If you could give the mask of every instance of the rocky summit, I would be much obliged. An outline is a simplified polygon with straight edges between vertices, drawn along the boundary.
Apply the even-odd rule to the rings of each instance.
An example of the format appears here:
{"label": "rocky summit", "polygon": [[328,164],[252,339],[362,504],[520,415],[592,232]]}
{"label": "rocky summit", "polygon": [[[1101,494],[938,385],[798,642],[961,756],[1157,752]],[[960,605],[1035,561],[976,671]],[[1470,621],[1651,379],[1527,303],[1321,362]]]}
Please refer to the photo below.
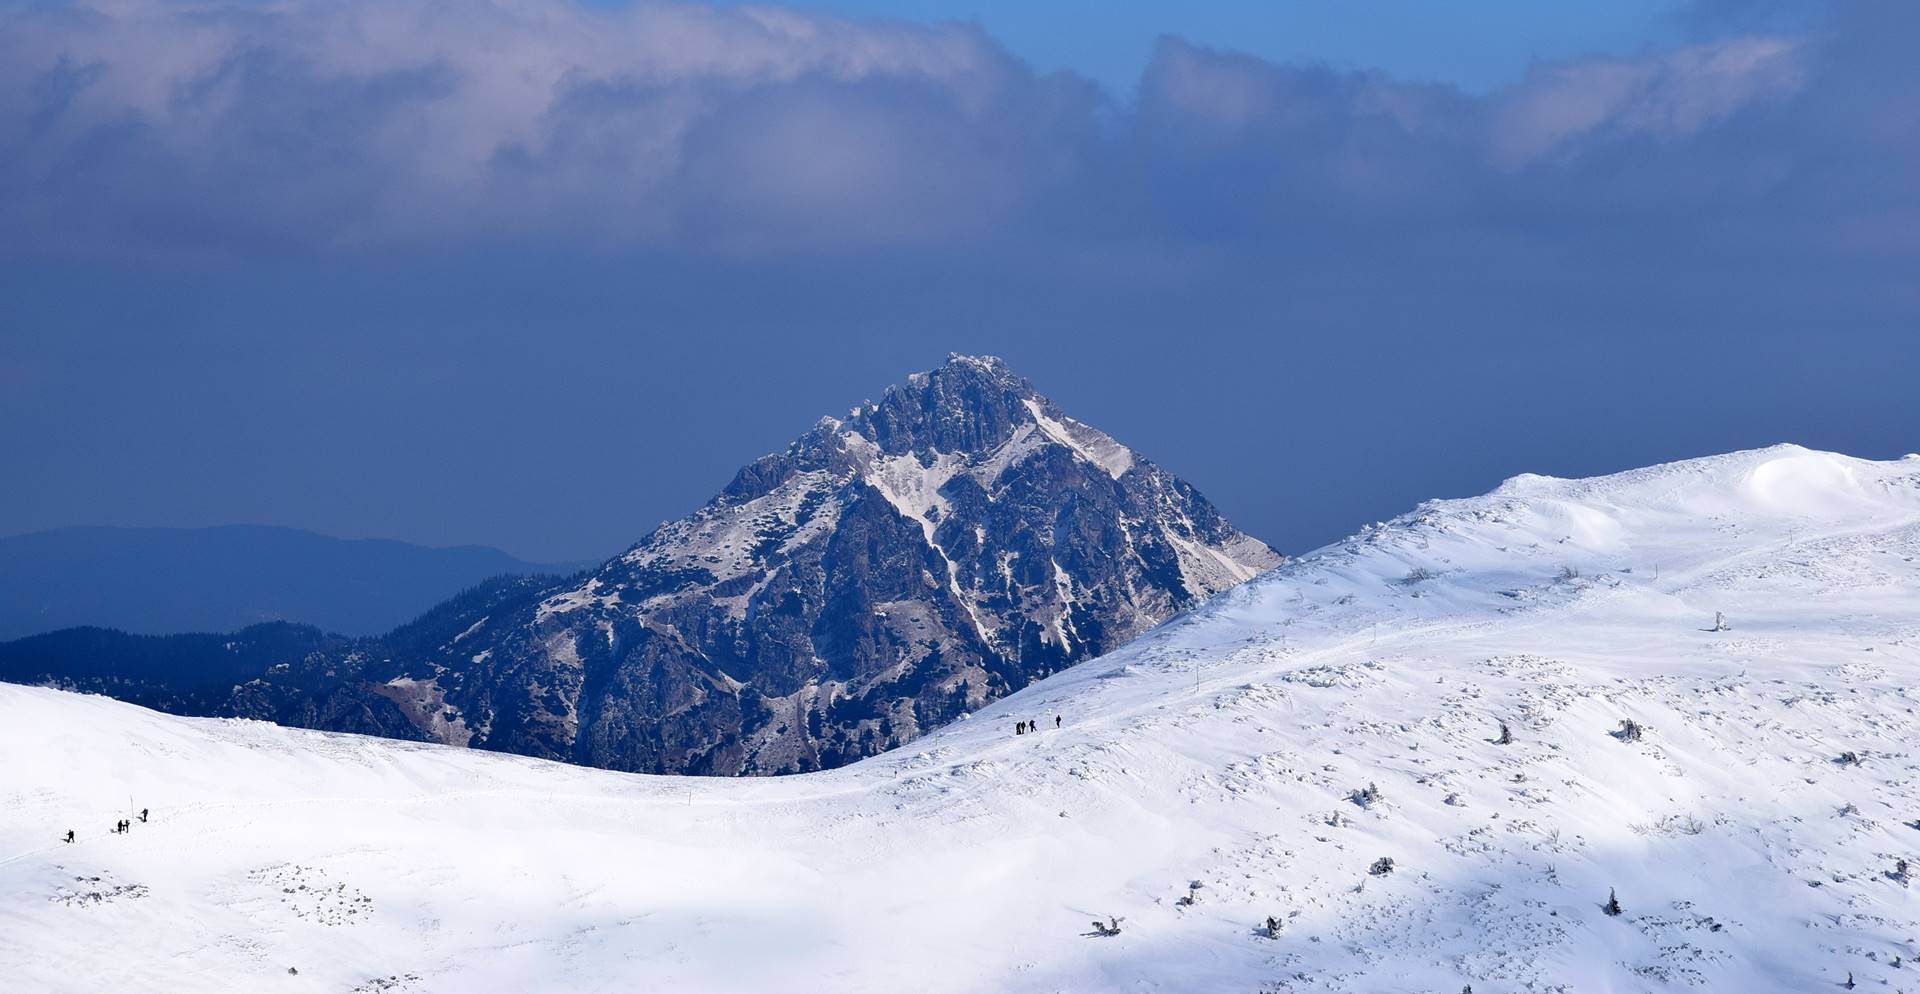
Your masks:
{"label": "rocky summit", "polygon": [[1153,625],[1282,561],[1269,547],[1237,531],[1194,489],[1106,435],[1070,418],[997,359],[956,356],[839,418],[825,418],[783,451],[751,462],[706,507],[657,531],[603,567],[510,611],[476,618],[388,690],[441,739],[622,769],[724,774],[793,772],[834,766],[893,747],[1052,672],[1113,648]]}
{"label": "rocky summit", "polygon": [[[662,527],[598,569],[554,583],[502,582],[475,589],[380,640],[315,640],[309,652],[274,662],[251,678],[186,694],[129,694],[129,681],[78,683],[147,703],[183,710],[431,740],[624,770],[722,775],[789,773],[833,767],[897,746],[1064,667],[1108,651],[1174,614],[1283,562],[1271,548],[1233,528],[1195,489],[1103,433],[1066,415],[998,359],[957,355],[837,418],[824,418],[784,450],[753,461],[702,509]],[[84,674],[14,658],[0,667],[73,681]]]}

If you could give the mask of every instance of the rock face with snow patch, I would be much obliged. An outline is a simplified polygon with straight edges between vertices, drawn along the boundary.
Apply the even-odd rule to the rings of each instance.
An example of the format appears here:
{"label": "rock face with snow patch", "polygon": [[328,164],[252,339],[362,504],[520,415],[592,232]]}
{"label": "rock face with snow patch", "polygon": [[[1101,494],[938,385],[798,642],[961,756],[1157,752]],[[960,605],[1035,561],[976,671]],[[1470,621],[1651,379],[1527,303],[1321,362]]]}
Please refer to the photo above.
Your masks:
{"label": "rock face with snow patch", "polygon": [[508,615],[490,617],[412,675],[463,716],[472,744],[620,769],[725,774],[790,772],[836,766],[896,745],[1074,662],[1105,652],[1184,608],[1281,562],[1273,550],[1235,530],[1192,488],[1105,435],[1069,418],[997,359],[956,356],[839,419],[826,418],[783,451],[749,464],[704,509],[662,528],[595,572]]}
{"label": "rock face with snow patch", "polygon": [[[787,448],[749,464],[705,508],[663,527],[593,572],[540,590],[481,588],[382,640],[324,651],[240,685],[213,712],[311,725],[317,713],[363,716],[320,726],[393,735],[396,713],[417,737],[626,770],[726,775],[794,772],[832,767],[896,746],[1041,677],[1116,647],[1148,627],[1283,561],[1273,550],[1235,529],[1194,489],[1105,435],[1065,415],[997,359],[957,356],[839,418],[825,418]],[[363,709],[313,709],[310,687],[332,681],[360,691]]]}

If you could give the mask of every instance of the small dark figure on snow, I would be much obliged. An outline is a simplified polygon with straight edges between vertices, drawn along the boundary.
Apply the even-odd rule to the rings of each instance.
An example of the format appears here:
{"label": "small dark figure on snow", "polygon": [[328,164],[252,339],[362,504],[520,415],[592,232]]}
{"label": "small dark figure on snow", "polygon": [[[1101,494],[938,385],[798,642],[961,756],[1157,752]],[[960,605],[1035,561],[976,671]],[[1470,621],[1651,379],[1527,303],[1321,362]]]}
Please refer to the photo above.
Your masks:
{"label": "small dark figure on snow", "polygon": [[1063,720],[1061,716],[1056,715],[1056,729],[1060,728]]}
{"label": "small dark figure on snow", "polygon": [[1121,931],[1119,923],[1122,919],[1118,917],[1113,917],[1106,923],[1095,919],[1091,924],[1095,934],[1105,937],[1117,936]]}
{"label": "small dark figure on snow", "polygon": [[1016,735],[1025,734],[1026,728],[1025,722],[1016,722]]}
{"label": "small dark figure on snow", "polygon": [[1854,989],[1856,985],[1852,974],[1849,970],[1847,980],[1843,986],[1846,989]]}
{"label": "small dark figure on snow", "polygon": [[1610,734],[1621,742],[1636,742],[1641,740],[1643,729],[1639,724],[1631,719],[1622,719],[1619,728]]}
{"label": "small dark figure on snow", "polygon": [[1603,907],[1603,912],[1609,916],[1618,916],[1622,914],[1623,910],[1617,899],[1615,891],[1610,888],[1609,901]]}
{"label": "small dark figure on snow", "polygon": [[75,840],[75,830],[69,829],[66,834],[65,838],[65,842],[69,844],[73,843]]}
{"label": "small dark figure on snow", "polygon": [[149,818],[149,809],[143,808],[140,813],[139,817],[140,823],[146,823]]}
{"label": "small dark figure on snow", "polygon": [[1495,744],[1504,745],[1510,744],[1514,741],[1509,728],[1504,721],[1499,724],[1499,734],[1496,740],[1494,740]]}
{"label": "small dark figure on snow", "polygon": [[1280,922],[1275,916],[1269,916],[1265,919],[1264,928],[1266,936],[1270,938],[1278,938],[1280,930]]}

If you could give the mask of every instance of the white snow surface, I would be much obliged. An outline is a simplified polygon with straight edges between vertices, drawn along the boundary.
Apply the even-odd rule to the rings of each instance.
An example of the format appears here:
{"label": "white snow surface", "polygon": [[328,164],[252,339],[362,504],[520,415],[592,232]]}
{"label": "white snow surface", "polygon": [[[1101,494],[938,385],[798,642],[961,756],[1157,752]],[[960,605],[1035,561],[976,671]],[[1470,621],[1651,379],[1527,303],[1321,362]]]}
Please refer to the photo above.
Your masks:
{"label": "white snow surface", "polygon": [[[1522,476],[1483,498],[1435,502],[1273,571],[1103,657],[1041,682],[899,751],[819,775],[725,781],[627,775],[450,748],[153,713],[102,698],[0,685],[0,990],[33,992],[1058,991],[1781,991],[1920,991],[1920,903],[1897,868],[1920,855],[1914,678],[1920,659],[1920,457],[1879,463],[1781,445],[1577,482]],[[106,832],[131,806],[155,812],[124,837]],[[1091,919],[1121,916],[1118,936],[1090,936]],[[1609,735],[1626,718],[1644,729],[1638,742]],[[1371,783],[1381,799],[1362,807],[1348,796]],[[1277,938],[1255,933],[1268,915],[1283,922]],[[1611,888],[1625,913],[1601,913]]]}
{"label": "white snow surface", "polygon": [[1036,400],[1027,399],[1023,403],[1041,430],[1056,442],[1071,449],[1082,458],[1098,466],[1116,481],[1132,468],[1134,456],[1130,449],[1094,428],[1071,419],[1059,420],[1050,417]]}

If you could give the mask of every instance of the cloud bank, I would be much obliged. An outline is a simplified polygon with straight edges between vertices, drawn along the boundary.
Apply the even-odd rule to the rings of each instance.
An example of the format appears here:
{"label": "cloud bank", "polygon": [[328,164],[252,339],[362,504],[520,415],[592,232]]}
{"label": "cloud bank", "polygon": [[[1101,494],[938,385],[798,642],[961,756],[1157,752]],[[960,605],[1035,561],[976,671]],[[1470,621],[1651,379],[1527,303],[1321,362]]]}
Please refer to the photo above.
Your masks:
{"label": "cloud bank", "polygon": [[1906,45],[1916,18],[1895,4],[1861,3],[1821,31],[1795,36],[1735,30],[1637,58],[1538,65],[1521,83],[1484,97],[1375,75],[1269,62],[1165,38],[1134,93],[1121,103],[1078,76],[1037,74],[975,28],[843,19],[791,10],[659,4],[597,9],[559,0],[275,0],[263,3],[105,0],[0,5],[0,252],[16,257],[183,253],[321,252],[525,243],[763,255],[992,243],[1320,244],[1375,230],[1401,238],[1533,244],[1658,236],[1745,252],[1825,250],[1881,256],[1914,251],[1920,117]]}

